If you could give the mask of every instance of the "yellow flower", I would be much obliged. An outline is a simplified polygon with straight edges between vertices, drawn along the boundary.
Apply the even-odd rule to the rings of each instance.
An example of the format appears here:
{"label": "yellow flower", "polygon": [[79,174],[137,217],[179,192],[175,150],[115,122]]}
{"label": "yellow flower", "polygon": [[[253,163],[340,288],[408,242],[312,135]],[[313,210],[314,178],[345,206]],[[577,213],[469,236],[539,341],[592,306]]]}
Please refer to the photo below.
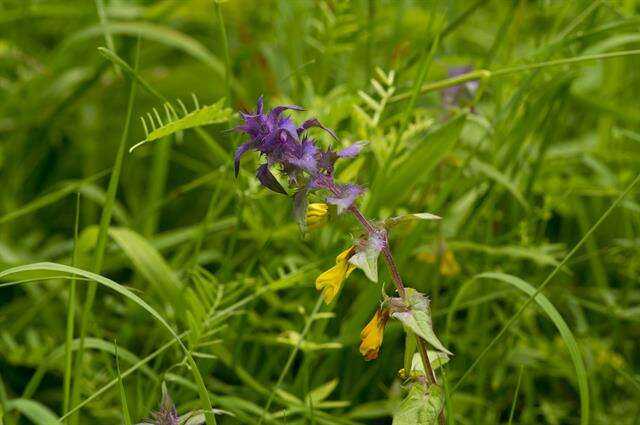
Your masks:
{"label": "yellow flower", "polygon": [[460,273],[460,267],[452,251],[447,249],[443,252],[440,263],[440,269],[439,267],[440,273],[444,276],[454,276]]}
{"label": "yellow flower", "polygon": [[[441,275],[446,276],[454,276],[460,273],[461,269],[454,255],[453,251],[445,247],[441,254],[439,266],[439,271]],[[429,252],[421,252],[416,255],[416,258],[419,260],[428,263],[433,263],[436,261],[436,257],[433,253]]]}
{"label": "yellow flower", "polygon": [[336,258],[336,265],[321,274],[316,280],[316,289],[323,290],[322,295],[325,301],[328,304],[334,299],[344,281],[355,268],[355,266],[348,262],[349,258],[355,253],[355,248],[352,246],[338,255]]}
{"label": "yellow flower", "polygon": [[329,206],[324,203],[312,203],[308,205],[306,213],[306,224],[308,230],[313,230],[318,228],[324,225],[328,220],[328,216]]}
{"label": "yellow flower", "polygon": [[384,328],[389,317],[389,309],[378,309],[375,315],[362,331],[360,335],[361,343],[359,350],[366,360],[373,360],[377,358],[383,339]]}
{"label": "yellow flower", "polygon": [[435,263],[436,259],[436,257],[433,253],[429,252],[421,252],[416,255],[417,259],[423,262],[433,264],[431,263]]}

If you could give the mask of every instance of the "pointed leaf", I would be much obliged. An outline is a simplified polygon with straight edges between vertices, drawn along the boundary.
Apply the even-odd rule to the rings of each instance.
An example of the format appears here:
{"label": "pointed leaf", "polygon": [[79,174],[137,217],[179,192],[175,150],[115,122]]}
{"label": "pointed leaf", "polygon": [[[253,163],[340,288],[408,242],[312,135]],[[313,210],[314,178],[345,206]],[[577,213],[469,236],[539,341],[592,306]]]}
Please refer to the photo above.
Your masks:
{"label": "pointed leaf", "polygon": [[349,263],[350,263],[361,269],[370,280],[377,283],[378,281],[378,268],[377,268],[379,252],[372,252],[368,250],[367,251],[357,252],[349,259]]}
{"label": "pointed leaf", "polygon": [[405,374],[409,375],[413,369],[413,360],[412,360],[416,353],[415,352],[417,344],[416,338],[414,332],[406,332],[405,341],[404,364]]}
{"label": "pointed leaf", "polygon": [[364,272],[368,279],[374,282],[378,283],[378,258],[381,251],[386,244],[387,232],[383,229],[378,229],[370,235],[360,239],[356,245],[356,252],[349,260],[350,263],[359,268]]}
{"label": "pointed leaf", "polygon": [[307,402],[311,401],[312,405],[316,406],[322,401],[323,401],[334,391],[338,384],[339,380],[338,379],[334,379],[316,388],[309,392],[306,398]]}
{"label": "pointed leaf", "polygon": [[450,120],[446,123],[430,132],[398,163],[395,168],[388,173],[379,173],[374,183],[372,192],[378,202],[384,200],[386,208],[391,208],[405,200],[412,192],[416,184],[426,181],[436,166],[454,146],[457,142],[467,116],[463,114]]}
{"label": "pointed leaf", "polygon": [[14,399],[6,401],[6,412],[17,411],[21,413],[33,423],[37,425],[53,425],[62,423],[56,415],[47,407],[35,401],[27,399]]}
{"label": "pointed leaf", "polygon": [[385,228],[390,228],[394,226],[403,222],[417,220],[440,220],[442,217],[426,212],[418,213],[407,214],[399,216],[388,218],[383,223]]}
{"label": "pointed leaf", "polygon": [[407,327],[416,334],[421,337],[436,349],[452,356],[452,353],[445,348],[433,331],[431,313],[429,305],[429,300],[422,294],[412,288],[406,288],[406,311],[397,310],[392,313],[392,317],[399,320]]}

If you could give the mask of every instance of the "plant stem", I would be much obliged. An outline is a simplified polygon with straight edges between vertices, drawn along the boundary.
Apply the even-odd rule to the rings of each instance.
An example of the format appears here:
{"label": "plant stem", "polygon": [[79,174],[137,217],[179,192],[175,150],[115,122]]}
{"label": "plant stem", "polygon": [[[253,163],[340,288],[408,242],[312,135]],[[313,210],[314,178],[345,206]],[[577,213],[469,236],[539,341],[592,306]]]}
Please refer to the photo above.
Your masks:
{"label": "plant stem", "polygon": [[[69,406],[71,393],[71,378],[73,363],[73,342],[75,319],[76,287],[76,276],[74,275],[71,279],[68,304],[66,330],[65,355],[65,362],[63,386],[63,414],[69,410]],[[72,259],[72,266],[75,267],[77,263],[78,249],[78,242],[80,211],[80,193],[78,192],[76,199],[76,209],[74,229],[74,241]]]}
{"label": "plant stem", "polygon": [[225,88],[227,99],[227,104],[230,105],[232,104],[231,91],[231,65],[229,52],[228,39],[225,26],[220,2],[216,0],[215,6],[217,17],[219,22],[225,62],[225,74],[224,76]]}
{"label": "plant stem", "polygon": [[386,245],[382,251],[386,261],[391,273],[393,279],[397,287],[398,291],[402,298],[405,298],[405,289],[401,278],[397,269],[397,267],[390,250],[388,246],[388,240]]}
{"label": "plant stem", "polygon": [[[385,243],[382,252],[398,292],[401,297],[405,300],[406,294],[405,287],[390,249],[387,237],[385,236]],[[416,334],[416,338],[421,358],[429,383],[437,385],[437,379],[428,357],[426,341]],[[354,204],[352,206],[348,209],[361,224],[369,234],[377,231]],[[439,424],[444,425],[445,421],[444,413],[441,410],[439,417]]]}

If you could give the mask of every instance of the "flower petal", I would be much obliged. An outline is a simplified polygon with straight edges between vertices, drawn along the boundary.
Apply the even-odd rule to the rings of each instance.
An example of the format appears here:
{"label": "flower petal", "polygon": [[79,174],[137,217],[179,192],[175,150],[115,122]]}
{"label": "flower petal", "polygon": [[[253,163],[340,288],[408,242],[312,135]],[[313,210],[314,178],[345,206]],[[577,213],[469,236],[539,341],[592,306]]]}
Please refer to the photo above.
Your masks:
{"label": "flower petal", "polygon": [[327,197],[326,200],[329,203],[337,206],[338,214],[340,214],[346,210],[351,207],[357,197],[363,193],[363,189],[359,186],[354,184],[348,184],[340,187],[340,193],[336,194],[335,196]]}
{"label": "flower petal", "polygon": [[351,273],[356,268],[352,264],[348,263],[348,259],[354,254],[354,247],[351,247],[341,253],[336,258],[336,265],[322,273],[316,280],[316,289],[323,291],[322,296],[326,304],[329,304],[335,297],[339,291],[344,281]]}
{"label": "flower petal", "polygon": [[257,101],[256,114],[259,115],[263,113],[264,99],[263,95],[260,95],[260,96]]}
{"label": "flower petal", "polygon": [[338,138],[336,134],[332,130],[320,123],[321,122],[317,119],[313,118],[313,119],[306,120],[297,130],[298,134],[300,134],[306,130],[312,127],[319,127],[326,131],[328,133],[336,140],[338,140]]}
{"label": "flower petal", "polygon": [[240,160],[243,154],[254,147],[253,142],[254,141],[249,141],[239,146],[236,150],[234,154],[234,167],[235,177],[237,177],[239,172]]}
{"label": "flower petal", "polygon": [[357,141],[349,146],[337,152],[337,156],[343,158],[354,157],[358,155],[367,143],[363,141]]}
{"label": "flower petal", "polygon": [[308,230],[313,230],[322,227],[328,220],[329,206],[324,203],[312,203],[308,205],[306,212],[306,218],[305,223]]}
{"label": "flower petal", "polygon": [[383,339],[384,333],[384,329],[389,317],[389,309],[378,309],[372,319],[365,327],[360,334],[361,340],[361,344],[359,348],[361,354],[368,360],[373,360],[377,358]]}
{"label": "flower petal", "polygon": [[296,105],[281,105],[283,106],[279,106],[275,107],[269,112],[268,117],[269,120],[275,120],[286,110],[304,111],[304,108],[301,107]]}
{"label": "flower petal", "polygon": [[315,172],[317,169],[317,161],[316,156],[318,152],[318,149],[315,145],[311,139],[304,139],[298,147],[296,154],[287,155],[288,157],[288,162],[299,167],[308,172]]}

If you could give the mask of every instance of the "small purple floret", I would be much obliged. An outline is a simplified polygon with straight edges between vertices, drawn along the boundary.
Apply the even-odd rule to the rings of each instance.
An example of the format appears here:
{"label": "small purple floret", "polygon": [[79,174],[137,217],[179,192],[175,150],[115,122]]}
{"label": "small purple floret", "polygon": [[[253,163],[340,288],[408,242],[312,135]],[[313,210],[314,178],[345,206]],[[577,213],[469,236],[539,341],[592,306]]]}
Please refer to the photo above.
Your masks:
{"label": "small purple floret", "polygon": [[366,144],[366,142],[360,141],[358,141],[347,147],[337,152],[337,156],[341,158],[348,158],[357,156],[359,154]]}
{"label": "small purple floret", "polygon": [[[458,102],[465,99],[472,98],[475,94],[479,86],[478,80],[472,80],[465,83],[446,88],[442,90],[442,95],[443,101],[446,106],[453,106]],[[458,67],[453,67],[449,68],[447,73],[450,78],[461,76],[470,72],[473,71],[473,67],[469,66],[462,66]]]}
{"label": "small purple floret", "polygon": [[364,190],[360,186],[353,184],[348,184],[346,185],[338,186],[338,192],[333,196],[326,197],[326,201],[331,204],[336,205],[339,213],[343,212],[352,206],[356,198],[362,194]]}

